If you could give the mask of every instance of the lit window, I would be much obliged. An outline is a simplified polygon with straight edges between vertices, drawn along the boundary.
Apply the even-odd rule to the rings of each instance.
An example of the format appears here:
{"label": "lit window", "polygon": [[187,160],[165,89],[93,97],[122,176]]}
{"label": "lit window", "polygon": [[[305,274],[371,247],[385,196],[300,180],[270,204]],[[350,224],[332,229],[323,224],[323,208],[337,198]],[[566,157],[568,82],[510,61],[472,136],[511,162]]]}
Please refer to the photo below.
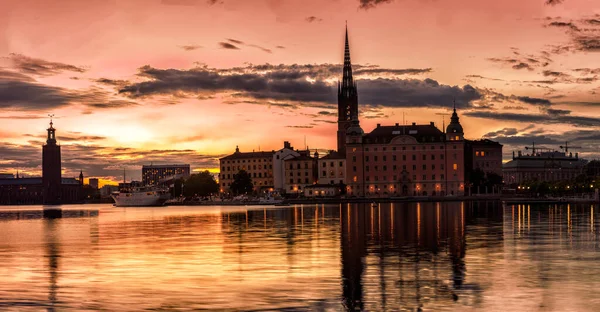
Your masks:
{"label": "lit window", "polygon": [[481,155],[482,157],[485,156],[485,151],[481,151]]}
{"label": "lit window", "polygon": [[458,169],[458,167],[456,163],[454,164],[453,165],[453,169],[456,170]]}
{"label": "lit window", "polygon": [[476,156],[480,156],[480,152],[478,151],[476,151]]}

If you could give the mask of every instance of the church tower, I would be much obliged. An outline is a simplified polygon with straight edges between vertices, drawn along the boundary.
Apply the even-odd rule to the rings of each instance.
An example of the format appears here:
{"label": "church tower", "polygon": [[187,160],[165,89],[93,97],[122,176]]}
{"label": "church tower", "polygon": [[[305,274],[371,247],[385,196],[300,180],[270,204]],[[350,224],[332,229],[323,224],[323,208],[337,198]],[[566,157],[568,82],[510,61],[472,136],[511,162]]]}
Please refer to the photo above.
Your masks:
{"label": "church tower", "polygon": [[45,145],[43,145],[42,156],[42,172],[43,198],[44,204],[60,204],[61,198],[61,186],[62,182],[61,173],[61,157],[60,146],[57,144],[55,134],[56,129],[53,127],[53,123],[51,119],[50,126],[47,130],[47,140]]}
{"label": "church tower", "polygon": [[456,111],[456,106],[454,101],[454,106],[453,113],[451,117],[451,121],[449,125],[447,127],[446,132],[447,140],[452,141],[459,141],[464,139],[464,134],[463,129],[459,121],[459,118]]}
{"label": "church tower", "polygon": [[344,60],[343,71],[343,75],[341,85],[338,81],[338,121],[337,142],[338,152],[345,156],[346,150],[345,146],[346,142],[346,133],[348,129],[352,124],[352,119],[355,118],[358,120],[358,103],[357,88],[356,84],[353,80],[348,37],[348,31],[346,26]]}

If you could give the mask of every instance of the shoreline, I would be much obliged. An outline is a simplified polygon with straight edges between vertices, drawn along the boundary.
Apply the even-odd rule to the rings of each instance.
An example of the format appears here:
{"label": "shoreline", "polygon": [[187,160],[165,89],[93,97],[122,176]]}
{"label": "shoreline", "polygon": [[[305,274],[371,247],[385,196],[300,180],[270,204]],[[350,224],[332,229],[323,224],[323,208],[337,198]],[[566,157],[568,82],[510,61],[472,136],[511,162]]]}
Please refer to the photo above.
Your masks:
{"label": "shoreline", "polygon": [[282,206],[299,205],[322,204],[343,204],[366,203],[401,203],[424,202],[446,202],[469,201],[502,201],[508,204],[552,204],[569,203],[567,204],[582,203],[587,204],[600,203],[598,200],[592,199],[568,198],[535,198],[505,197],[496,195],[494,196],[466,196],[444,197],[397,197],[375,198],[327,198],[305,199],[294,199],[284,200],[279,203],[268,203],[256,201],[215,201],[193,202],[182,202],[165,204],[165,206],[261,206]]}

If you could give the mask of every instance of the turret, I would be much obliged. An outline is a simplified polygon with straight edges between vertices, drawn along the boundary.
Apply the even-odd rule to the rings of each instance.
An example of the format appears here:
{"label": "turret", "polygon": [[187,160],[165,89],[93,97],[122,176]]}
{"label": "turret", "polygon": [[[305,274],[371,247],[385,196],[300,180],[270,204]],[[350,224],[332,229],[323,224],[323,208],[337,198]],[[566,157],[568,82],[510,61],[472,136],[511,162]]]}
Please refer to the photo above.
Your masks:
{"label": "turret", "polygon": [[454,104],[453,113],[451,117],[451,121],[448,126],[447,125],[446,132],[447,140],[452,141],[456,141],[465,139],[464,138],[464,136],[463,129],[459,121],[459,118],[456,111],[456,104],[454,101]]}

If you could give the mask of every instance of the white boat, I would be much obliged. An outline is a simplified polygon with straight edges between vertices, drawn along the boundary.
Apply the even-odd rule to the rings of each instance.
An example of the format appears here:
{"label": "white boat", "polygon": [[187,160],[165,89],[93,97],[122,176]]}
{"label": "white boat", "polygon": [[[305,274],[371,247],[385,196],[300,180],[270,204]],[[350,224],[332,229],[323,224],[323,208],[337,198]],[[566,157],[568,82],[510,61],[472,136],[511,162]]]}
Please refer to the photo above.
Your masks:
{"label": "white boat", "polygon": [[283,202],[283,200],[281,199],[276,199],[273,197],[265,197],[267,198],[262,198],[259,200],[259,204],[271,205],[282,204]]}
{"label": "white boat", "polygon": [[153,206],[162,206],[170,197],[169,190],[153,186],[146,186],[144,187],[135,187],[127,189],[122,189],[121,191],[112,193],[111,196],[114,200],[117,207],[130,207]]}

